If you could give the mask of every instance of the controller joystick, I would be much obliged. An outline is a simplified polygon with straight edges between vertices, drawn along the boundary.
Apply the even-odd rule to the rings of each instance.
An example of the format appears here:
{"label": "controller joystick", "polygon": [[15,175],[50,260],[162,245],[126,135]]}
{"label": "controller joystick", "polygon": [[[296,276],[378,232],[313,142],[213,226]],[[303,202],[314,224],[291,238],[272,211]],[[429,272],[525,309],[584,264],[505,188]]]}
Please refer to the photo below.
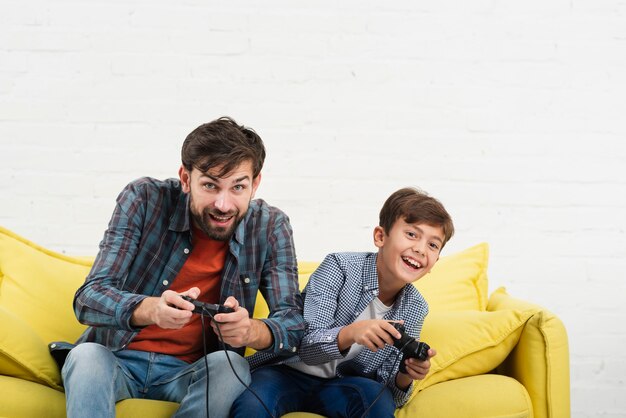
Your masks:
{"label": "controller joystick", "polygon": [[219,313],[229,313],[236,312],[231,308],[223,305],[217,304],[205,303],[192,298],[188,296],[182,295],[181,297],[185,300],[192,303],[194,306],[194,310],[191,312],[204,315],[212,316]]}
{"label": "controller joystick", "polygon": [[394,347],[398,348],[403,354],[399,369],[401,372],[406,373],[405,360],[411,358],[415,358],[422,361],[426,360],[428,356],[429,345],[423,342],[418,341],[405,333],[404,325],[399,323],[393,323],[394,328],[400,332],[402,336],[398,339],[395,339],[394,343]]}

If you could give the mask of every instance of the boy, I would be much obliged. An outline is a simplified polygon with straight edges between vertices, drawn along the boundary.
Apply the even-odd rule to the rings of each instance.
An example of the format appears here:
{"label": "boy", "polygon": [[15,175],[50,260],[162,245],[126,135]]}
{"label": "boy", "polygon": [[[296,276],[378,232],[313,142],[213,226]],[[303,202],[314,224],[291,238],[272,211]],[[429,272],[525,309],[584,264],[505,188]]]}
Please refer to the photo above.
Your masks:
{"label": "boy", "polygon": [[[393,417],[395,408],[403,405],[411,395],[413,380],[425,378],[430,366],[429,360],[405,360],[406,373],[399,372],[399,351],[392,343],[401,335],[393,326],[393,322],[403,322],[408,335],[418,337],[428,309],[426,301],[412,284],[430,271],[439,257],[441,250],[454,233],[452,220],[441,202],[413,188],[403,188],[392,194],[385,203],[380,213],[379,226],[375,227],[373,237],[379,253],[337,253],[328,255],[311,277],[304,291],[304,313],[307,329],[301,343],[299,354],[280,365],[263,367],[253,372],[251,388],[276,417],[294,411],[306,411],[330,417],[359,417],[367,411],[373,417]],[[258,416],[264,412],[254,394],[247,390],[234,403],[231,416]],[[437,353],[431,348],[429,358]]]}

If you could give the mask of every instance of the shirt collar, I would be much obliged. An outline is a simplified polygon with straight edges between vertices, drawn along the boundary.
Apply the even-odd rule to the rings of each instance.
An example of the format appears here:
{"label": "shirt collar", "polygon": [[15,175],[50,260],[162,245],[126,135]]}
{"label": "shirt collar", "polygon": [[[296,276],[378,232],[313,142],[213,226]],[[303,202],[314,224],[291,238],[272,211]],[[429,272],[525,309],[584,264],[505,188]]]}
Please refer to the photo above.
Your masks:
{"label": "shirt collar", "polygon": [[189,194],[181,192],[177,201],[175,209],[170,219],[169,229],[174,231],[181,232],[190,231],[190,219]]}
{"label": "shirt collar", "polygon": [[364,290],[369,291],[379,288],[377,265],[376,265],[378,253],[372,253],[372,256],[365,259],[363,271],[364,272],[363,279],[363,286]]}

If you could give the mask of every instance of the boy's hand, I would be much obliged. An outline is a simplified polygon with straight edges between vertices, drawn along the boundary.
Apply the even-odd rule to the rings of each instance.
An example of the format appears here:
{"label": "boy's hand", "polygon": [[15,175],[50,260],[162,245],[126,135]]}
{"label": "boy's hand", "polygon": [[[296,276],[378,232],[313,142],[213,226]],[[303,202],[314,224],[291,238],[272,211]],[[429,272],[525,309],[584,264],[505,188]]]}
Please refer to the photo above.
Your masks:
{"label": "boy's hand", "polygon": [[430,369],[430,358],[436,356],[436,349],[430,348],[428,352],[428,359],[421,361],[417,359],[413,358],[405,360],[405,364],[407,373],[398,372],[396,376],[396,385],[404,391],[410,385],[413,380],[421,380],[425,378]]}
{"label": "boy's hand", "polygon": [[371,319],[354,322],[344,327],[338,334],[338,346],[340,351],[345,350],[355,343],[362,345],[375,352],[379,349],[384,348],[385,344],[393,345],[395,338],[400,338],[401,334],[395,329],[390,321],[386,320]]}

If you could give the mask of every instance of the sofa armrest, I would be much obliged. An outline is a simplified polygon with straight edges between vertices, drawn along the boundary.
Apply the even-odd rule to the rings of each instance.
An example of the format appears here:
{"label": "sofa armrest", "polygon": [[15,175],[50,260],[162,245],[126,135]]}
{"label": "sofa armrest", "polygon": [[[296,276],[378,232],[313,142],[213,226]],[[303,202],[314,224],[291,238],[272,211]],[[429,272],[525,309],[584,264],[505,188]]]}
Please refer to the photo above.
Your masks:
{"label": "sofa armrest", "polygon": [[496,369],[497,373],[515,378],[527,389],[532,401],[535,418],[570,418],[570,395],[569,354],[567,333],[563,323],[557,316],[541,307],[509,296],[504,288],[499,288],[489,298],[487,310],[492,311],[504,309],[526,310],[533,308],[539,309],[527,322],[522,332],[518,343],[502,364]]}

